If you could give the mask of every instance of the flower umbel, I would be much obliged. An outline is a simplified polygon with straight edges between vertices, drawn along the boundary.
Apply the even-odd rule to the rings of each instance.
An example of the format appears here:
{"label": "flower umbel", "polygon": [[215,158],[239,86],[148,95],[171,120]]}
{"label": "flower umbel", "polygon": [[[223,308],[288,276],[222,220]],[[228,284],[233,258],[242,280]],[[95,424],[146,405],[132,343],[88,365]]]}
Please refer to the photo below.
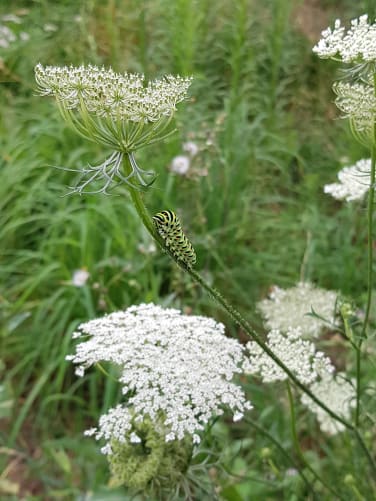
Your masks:
{"label": "flower umbel", "polygon": [[368,15],[363,15],[356,19],[352,19],[350,28],[347,32],[338,18],[335,22],[334,29],[328,28],[322,32],[322,38],[312,50],[322,58],[340,58],[344,63],[376,62],[376,24],[368,24]]}
{"label": "flower umbel", "polygon": [[241,418],[245,410],[252,408],[241,388],[232,382],[234,375],[242,372],[241,366],[244,357],[243,348],[238,342],[224,336],[224,326],[209,318],[183,315],[177,310],[161,308],[152,304],[141,304],[83,324],[73,337],[90,336],[87,340],[77,345],[75,354],[66,358],[77,365],[77,374],[81,376],[88,367],[102,361],[115,363],[121,370],[119,379],[126,401],[101,418],[98,429],[91,430],[97,439],[104,438],[107,443],[102,452],[111,454],[111,440],[126,443],[131,442],[131,435],[138,432],[133,423],[142,423],[147,417],[157,424],[166,441],[181,440],[189,434],[194,442],[200,442],[199,433],[213,416],[221,415],[225,407],[229,408],[236,420]]}
{"label": "flower umbel", "polygon": [[[258,303],[258,308],[265,320],[265,325],[270,329],[279,329],[284,332],[289,328],[301,328],[303,337],[308,336],[317,337],[325,325],[335,323],[336,305],[337,296],[336,292],[318,288],[308,282],[300,282],[294,287],[285,290],[278,287],[274,287],[268,298]],[[312,311],[322,318],[311,315]]]}
{"label": "flower umbel", "polygon": [[[323,352],[317,351],[313,343],[302,339],[302,331],[298,328],[289,328],[285,335],[278,330],[272,330],[267,337],[267,344],[269,347],[298,378],[304,384],[309,384],[326,375],[332,373],[334,369],[329,358]],[[287,380],[288,376],[255,342],[250,342],[246,344],[249,355],[243,366],[245,373],[259,375],[264,382],[268,383]]]}
{"label": "flower umbel", "polygon": [[[135,177],[138,184],[145,187],[151,184],[145,177],[154,176],[152,172],[142,171],[135,162],[134,153],[137,149],[164,139],[174,132],[168,129],[176,109],[176,105],[185,99],[192,79],[168,75],[164,79],[152,81],[145,85],[143,75],[126,73],[116,73],[111,69],[99,68],[95,66],[64,67],[44,66],[38,64],[35,68],[35,76],[40,96],[55,96],[62,115],[69,125],[85,138],[110,148],[114,153],[99,166],[91,166],[81,172],[85,182],[72,191],[83,192],[87,185],[95,180],[101,179],[104,184],[100,191],[106,191],[114,179],[135,186],[130,180]],[[130,157],[131,171],[125,175],[120,171],[124,154]]]}
{"label": "flower umbel", "polygon": [[366,83],[349,83],[340,81],[333,84],[333,89],[336,95],[335,104],[343,112],[343,118],[349,118],[351,127],[354,134],[361,142],[367,143],[367,138],[371,137],[372,141],[373,128],[376,116],[376,99],[373,86]]}
{"label": "flower umbel", "polygon": [[[314,395],[316,396],[332,410],[340,416],[348,420],[351,418],[351,410],[356,407],[355,398],[355,390],[352,384],[345,379],[345,374],[337,372],[336,376],[332,375],[325,376],[321,381],[317,381],[312,384],[310,388]],[[344,425],[335,420],[324,411],[304,393],[301,398],[303,404],[307,406],[316,416],[319,422],[321,430],[331,435],[336,434],[345,430]]]}
{"label": "flower umbel", "polygon": [[324,186],[324,192],[332,196],[336,199],[349,201],[362,200],[368,191],[370,183],[371,159],[361,159],[352,166],[344,167],[337,175],[339,183],[328,184]]}

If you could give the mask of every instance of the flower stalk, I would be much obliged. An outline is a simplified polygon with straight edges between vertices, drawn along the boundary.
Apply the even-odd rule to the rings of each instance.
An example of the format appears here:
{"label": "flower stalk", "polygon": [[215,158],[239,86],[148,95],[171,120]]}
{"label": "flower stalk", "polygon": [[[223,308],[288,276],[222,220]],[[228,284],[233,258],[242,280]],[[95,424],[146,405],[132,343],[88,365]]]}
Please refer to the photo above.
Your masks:
{"label": "flower stalk", "polygon": [[[368,240],[367,245],[368,249],[367,258],[367,299],[365,315],[359,340],[356,349],[356,399],[355,422],[355,426],[359,428],[360,414],[361,380],[361,350],[363,342],[367,337],[367,328],[369,319],[372,300],[373,280],[373,222],[374,202],[375,188],[376,166],[376,125],[374,121],[373,128],[373,142],[371,150],[371,162],[370,181],[368,195],[367,218],[367,232]],[[374,91],[376,97],[376,73],[373,77],[374,83]]]}
{"label": "flower stalk", "polygon": [[351,423],[344,419],[333,411],[315,396],[291,371],[269,348],[259,335],[255,332],[247,321],[243,317],[225,298],[219,291],[206,282],[202,276],[193,269],[188,267],[182,262],[177,259],[166,247],[163,240],[157,233],[152,220],[148,212],[142,199],[142,194],[138,191],[130,187],[128,187],[133,202],[137,212],[147,230],[163,250],[170,254],[171,258],[176,262],[179,267],[189,274],[194,281],[201,285],[218,304],[223,307],[236,324],[240,326],[248,336],[252,338],[273,360],[287,375],[291,381],[334,419],[339,422],[349,430],[352,431],[363,449],[372,468],[376,475],[376,463],[370,454],[361,436],[358,431]]}
{"label": "flower stalk", "polygon": [[204,278],[197,272],[193,269],[188,267],[171,253],[165,245],[163,240],[158,233],[142,199],[142,195],[136,190],[128,187],[133,202],[137,212],[147,230],[160,247],[170,255],[177,265],[190,275],[192,279],[198,283],[219,305],[225,309],[234,322],[242,328],[273,360],[303,392],[308,394],[314,401],[336,420],[340,422],[347,428],[351,428],[353,426],[335,413],[324,404],[307,388],[303,385],[283,362],[271,351],[267,345],[250,325],[243,317],[227,300],[219,291],[206,282]]}
{"label": "flower stalk", "polygon": [[301,462],[312,474],[317,481],[318,481],[337,498],[344,501],[344,498],[337,493],[331,486],[327,484],[306,459],[300,446],[299,439],[297,432],[296,423],[296,417],[294,400],[290,383],[287,380],[286,384],[289,403],[291,419],[291,430],[294,446],[297,454]]}

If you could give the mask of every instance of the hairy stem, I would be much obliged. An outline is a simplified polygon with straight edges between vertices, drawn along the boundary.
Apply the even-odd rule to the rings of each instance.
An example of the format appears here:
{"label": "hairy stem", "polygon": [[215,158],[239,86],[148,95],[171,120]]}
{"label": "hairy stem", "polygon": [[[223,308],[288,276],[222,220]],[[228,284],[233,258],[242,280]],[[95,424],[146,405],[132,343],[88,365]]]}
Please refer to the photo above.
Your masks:
{"label": "hairy stem", "polygon": [[291,418],[291,429],[294,447],[299,458],[302,463],[312,474],[317,481],[318,481],[327,489],[339,499],[344,500],[344,498],[340,495],[329,485],[325,482],[322,478],[314,469],[306,459],[301,449],[297,432],[296,423],[296,417],[294,401],[290,384],[287,380],[287,391],[288,395]]}

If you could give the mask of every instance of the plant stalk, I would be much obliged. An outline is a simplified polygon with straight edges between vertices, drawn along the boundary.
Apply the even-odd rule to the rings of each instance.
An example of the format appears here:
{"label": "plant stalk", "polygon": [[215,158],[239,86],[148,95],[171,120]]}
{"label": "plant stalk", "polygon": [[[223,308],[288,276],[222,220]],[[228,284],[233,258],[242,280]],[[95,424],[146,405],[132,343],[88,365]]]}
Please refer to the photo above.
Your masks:
{"label": "plant stalk", "polygon": [[[356,399],[355,422],[355,426],[359,428],[360,412],[361,382],[361,350],[363,342],[367,337],[367,328],[369,320],[372,299],[373,281],[373,210],[375,190],[376,152],[376,125],[374,122],[373,129],[373,138],[371,152],[371,161],[370,184],[368,193],[367,216],[367,246],[368,250],[367,255],[367,299],[365,315],[359,340],[356,351]],[[374,76],[374,82],[375,96],[376,94],[376,73]]]}
{"label": "plant stalk", "polygon": [[315,495],[314,488],[295,459],[289,455],[287,451],[284,448],[273,435],[272,435],[264,428],[259,425],[254,421],[248,418],[244,420],[247,424],[249,424],[253,427],[260,433],[267,437],[278,449],[291,464],[296,468],[298,473],[304,481],[307,486],[314,496]]}
{"label": "plant stalk", "polygon": [[296,423],[296,417],[294,401],[291,388],[289,381],[286,382],[289,403],[291,419],[291,429],[294,447],[299,458],[302,463],[312,474],[317,481],[318,481],[337,498],[344,501],[344,498],[340,495],[329,485],[325,482],[322,478],[314,469],[306,459],[301,449],[297,432]]}
{"label": "plant stalk", "polygon": [[[334,412],[313,394],[290,370],[274,353],[267,345],[258,334],[235,308],[223,297],[221,293],[205,281],[201,275],[181,261],[177,259],[173,253],[165,246],[164,241],[157,231],[153,222],[145,206],[140,192],[135,187],[127,186],[136,209],[146,229],[162,249],[169,254],[176,264],[191,276],[193,280],[200,284],[218,304],[222,306],[232,319],[239,326],[259,345],[286,374],[294,384],[298,387],[335,420],[341,423],[348,429],[354,433],[366,455],[376,476],[376,463],[370,454],[361,436],[356,428],[349,422]],[[126,157],[125,168],[128,174],[130,167],[128,157]]]}

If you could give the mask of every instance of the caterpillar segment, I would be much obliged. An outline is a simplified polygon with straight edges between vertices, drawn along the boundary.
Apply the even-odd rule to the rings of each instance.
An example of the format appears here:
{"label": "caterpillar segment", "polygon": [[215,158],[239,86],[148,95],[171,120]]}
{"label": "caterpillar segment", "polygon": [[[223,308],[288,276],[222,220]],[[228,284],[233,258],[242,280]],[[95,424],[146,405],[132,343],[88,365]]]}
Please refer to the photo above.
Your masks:
{"label": "caterpillar segment", "polygon": [[158,232],[164,240],[166,246],[175,257],[186,264],[189,268],[193,267],[196,262],[196,255],[193,247],[191,243],[185,235],[181,227],[180,220],[174,212],[169,210],[165,210],[158,213],[153,216],[153,220]]}

